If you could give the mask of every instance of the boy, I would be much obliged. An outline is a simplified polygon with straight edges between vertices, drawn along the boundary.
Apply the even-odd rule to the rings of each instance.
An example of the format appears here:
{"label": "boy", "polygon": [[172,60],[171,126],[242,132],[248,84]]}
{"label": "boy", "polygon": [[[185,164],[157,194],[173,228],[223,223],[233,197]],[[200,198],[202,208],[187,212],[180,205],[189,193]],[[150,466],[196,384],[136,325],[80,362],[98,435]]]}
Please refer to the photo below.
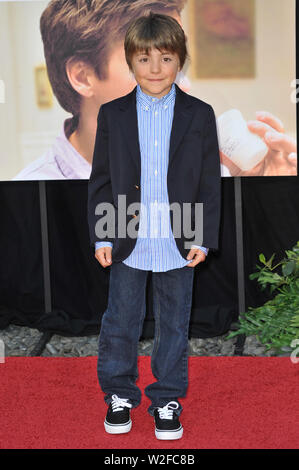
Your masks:
{"label": "boy", "polygon": [[[137,378],[137,348],[145,313],[145,295],[148,272],[152,270],[155,324],[155,337],[151,361],[152,371],[157,381],[145,388],[145,393],[151,401],[148,411],[155,420],[155,434],[158,439],[180,439],[184,431],[178,417],[183,409],[177,398],[185,396],[187,390],[188,334],[194,272],[193,267],[204,260],[208,248],[192,244],[190,252],[186,247],[186,238],[181,234],[175,239],[173,235],[174,223],[173,214],[165,213],[159,224],[157,216],[150,217],[148,208],[162,204],[203,203],[203,245],[217,250],[220,213],[220,164],[215,117],[212,106],[183,92],[174,83],[176,75],[183,66],[187,55],[185,34],[178,22],[171,16],[151,13],[132,22],[126,34],[124,44],[127,63],[138,84],[131,93],[101,106],[98,116],[98,123],[91,175],[88,187],[88,219],[91,243],[96,249],[96,257],[103,267],[111,265],[108,305],[102,319],[99,341],[98,379],[109,406],[104,424],[107,432],[116,434],[130,431],[132,425],[130,409],[140,405],[141,393],[135,383]],[[105,219],[98,216],[100,203],[109,203],[117,209],[120,194],[125,196],[127,207],[134,203],[141,204],[140,223],[137,239],[118,232],[120,219],[114,219],[114,235],[99,235],[99,226]],[[146,226],[154,229],[155,237],[139,236]],[[126,214],[124,219],[126,226],[133,221],[137,214]],[[168,236],[161,237],[160,232],[169,227]]]}

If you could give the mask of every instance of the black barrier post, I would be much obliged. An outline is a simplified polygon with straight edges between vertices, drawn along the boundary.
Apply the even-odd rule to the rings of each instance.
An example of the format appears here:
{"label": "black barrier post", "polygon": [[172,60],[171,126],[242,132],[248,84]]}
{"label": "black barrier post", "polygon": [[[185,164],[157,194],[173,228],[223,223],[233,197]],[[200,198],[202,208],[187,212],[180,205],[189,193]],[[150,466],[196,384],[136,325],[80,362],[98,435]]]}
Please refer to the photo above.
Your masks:
{"label": "black barrier post", "polygon": [[[46,186],[45,181],[39,181],[39,195],[41,227],[42,251],[43,268],[44,288],[45,312],[50,313],[52,309],[51,294],[50,270],[49,253],[48,234],[47,211]],[[42,352],[45,346],[52,336],[52,333],[48,332],[45,332],[40,339],[31,352],[29,356],[39,356]]]}
{"label": "black barrier post", "polygon": [[[243,240],[243,234],[242,211],[242,192],[241,177],[234,177],[234,186],[235,208],[236,234],[236,242],[237,264],[238,297],[238,304],[239,316],[245,312],[245,293],[244,270],[244,263]],[[246,335],[242,334],[237,336],[235,347],[234,355],[243,355],[243,349],[246,338]]]}
{"label": "black barrier post", "polygon": [[40,209],[41,225],[42,245],[43,267],[44,282],[45,302],[45,312],[48,313],[52,311],[51,294],[50,271],[49,253],[48,234],[47,210],[46,187],[45,181],[39,181],[39,187]]}

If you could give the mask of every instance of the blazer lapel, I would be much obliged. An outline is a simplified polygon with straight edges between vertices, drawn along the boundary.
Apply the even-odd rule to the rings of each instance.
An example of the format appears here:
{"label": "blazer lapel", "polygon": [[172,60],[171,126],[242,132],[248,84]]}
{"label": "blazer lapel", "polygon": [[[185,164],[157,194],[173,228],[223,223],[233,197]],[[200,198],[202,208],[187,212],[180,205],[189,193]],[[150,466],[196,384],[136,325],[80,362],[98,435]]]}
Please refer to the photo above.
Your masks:
{"label": "blazer lapel", "polygon": [[[123,134],[126,140],[132,157],[137,167],[138,175],[140,175],[141,169],[141,160],[138,131],[138,124],[136,104],[136,97],[137,85],[129,94],[125,96],[119,106],[122,112],[121,116],[121,126],[123,130]],[[171,133],[170,137],[169,158],[169,166],[170,166],[178,146],[189,126],[193,113],[192,101],[190,99],[188,94],[184,92],[175,84],[176,90],[176,95]]]}
{"label": "blazer lapel", "polygon": [[169,162],[168,166],[170,166],[175,154],[176,149],[187,131],[191,121],[193,114],[193,110],[192,101],[187,93],[183,92],[175,83],[176,91],[176,96],[172,126],[170,138],[169,158]]}

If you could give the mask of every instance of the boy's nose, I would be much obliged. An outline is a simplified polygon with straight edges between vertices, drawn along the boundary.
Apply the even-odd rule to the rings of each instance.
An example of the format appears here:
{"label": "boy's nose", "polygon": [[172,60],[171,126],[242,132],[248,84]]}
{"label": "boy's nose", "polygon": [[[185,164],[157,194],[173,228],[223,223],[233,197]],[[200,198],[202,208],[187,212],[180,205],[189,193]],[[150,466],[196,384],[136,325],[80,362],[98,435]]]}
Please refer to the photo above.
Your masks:
{"label": "boy's nose", "polygon": [[156,73],[160,71],[161,66],[159,61],[157,62],[153,61],[151,64],[150,69],[151,72],[156,72]]}

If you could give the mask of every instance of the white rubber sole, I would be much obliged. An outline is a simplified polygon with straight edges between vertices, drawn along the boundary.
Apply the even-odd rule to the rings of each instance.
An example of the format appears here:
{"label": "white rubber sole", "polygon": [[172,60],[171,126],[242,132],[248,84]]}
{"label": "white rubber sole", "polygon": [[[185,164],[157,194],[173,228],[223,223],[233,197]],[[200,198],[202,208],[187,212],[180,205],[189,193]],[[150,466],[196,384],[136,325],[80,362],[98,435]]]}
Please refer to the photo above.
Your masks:
{"label": "white rubber sole", "polygon": [[132,421],[131,420],[126,423],[120,425],[120,424],[114,425],[116,424],[107,423],[105,419],[104,423],[105,431],[110,434],[117,434],[128,433],[131,429],[132,425]]}
{"label": "white rubber sole", "polygon": [[157,439],[164,440],[173,440],[182,438],[183,434],[183,427],[181,426],[178,430],[172,431],[165,431],[157,430],[155,427],[155,435]]}

